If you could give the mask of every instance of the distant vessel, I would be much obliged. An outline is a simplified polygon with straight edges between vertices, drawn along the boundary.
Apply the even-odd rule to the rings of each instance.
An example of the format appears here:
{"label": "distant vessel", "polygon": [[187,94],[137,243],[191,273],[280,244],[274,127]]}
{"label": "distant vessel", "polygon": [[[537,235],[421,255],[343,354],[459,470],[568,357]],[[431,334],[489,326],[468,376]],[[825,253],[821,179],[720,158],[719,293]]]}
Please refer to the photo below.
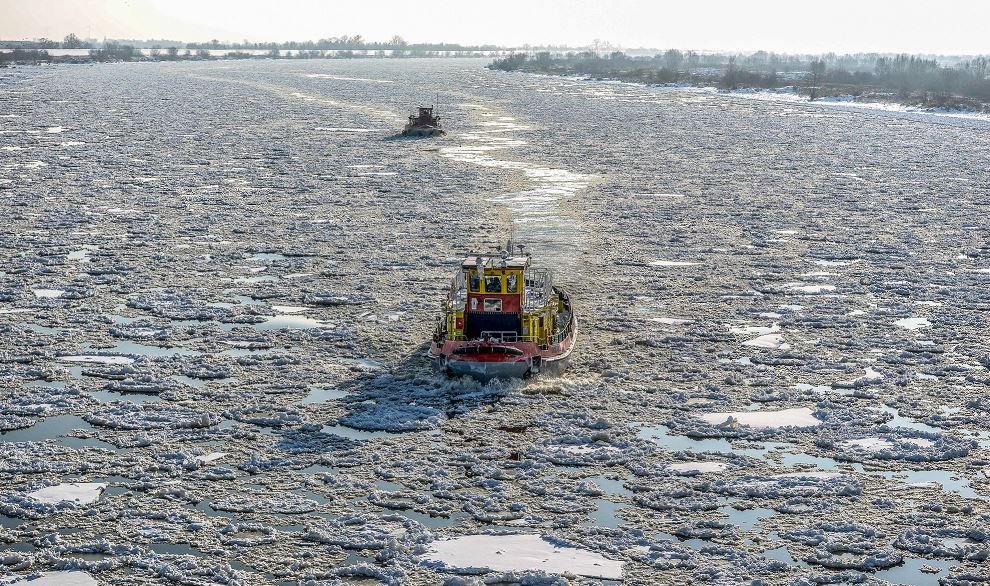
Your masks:
{"label": "distant vessel", "polygon": [[568,295],[552,284],[552,274],[548,269],[532,268],[530,254],[522,254],[522,246],[518,256],[509,256],[510,244],[505,251],[495,254],[473,254],[463,259],[454,277],[433,337],[430,352],[438,367],[450,376],[467,375],[483,381],[495,378],[525,378],[541,372],[563,372],[575,344],[577,333],[577,321]]}
{"label": "distant vessel", "polygon": [[440,121],[440,117],[433,114],[434,106],[428,107],[418,107],[418,115],[409,115],[409,121],[401,133],[403,136],[426,137],[443,136],[445,132]]}

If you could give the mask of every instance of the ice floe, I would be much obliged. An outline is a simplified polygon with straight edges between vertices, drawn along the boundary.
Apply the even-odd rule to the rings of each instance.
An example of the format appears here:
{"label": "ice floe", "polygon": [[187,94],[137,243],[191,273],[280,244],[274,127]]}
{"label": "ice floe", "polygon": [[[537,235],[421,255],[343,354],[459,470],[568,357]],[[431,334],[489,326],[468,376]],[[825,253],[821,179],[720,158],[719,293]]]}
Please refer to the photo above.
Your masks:
{"label": "ice floe", "polygon": [[42,503],[55,504],[65,501],[83,504],[93,503],[98,499],[107,485],[103,483],[73,483],[69,482],[43,488],[28,493],[29,497]]}
{"label": "ice floe", "polygon": [[424,555],[424,559],[431,562],[439,562],[449,571],[468,573],[479,573],[487,570],[510,571],[540,570],[553,574],[568,574],[617,580],[622,578],[622,562],[609,559],[597,553],[558,543],[535,534],[516,534],[512,535],[467,535],[451,539],[433,541]]}
{"label": "ice floe", "polygon": [[722,413],[707,413],[699,416],[702,420],[712,425],[721,426],[735,426],[739,425],[756,428],[801,427],[812,427],[822,424],[821,420],[816,418],[812,410],[808,408],[794,408],[775,411],[749,411]]}

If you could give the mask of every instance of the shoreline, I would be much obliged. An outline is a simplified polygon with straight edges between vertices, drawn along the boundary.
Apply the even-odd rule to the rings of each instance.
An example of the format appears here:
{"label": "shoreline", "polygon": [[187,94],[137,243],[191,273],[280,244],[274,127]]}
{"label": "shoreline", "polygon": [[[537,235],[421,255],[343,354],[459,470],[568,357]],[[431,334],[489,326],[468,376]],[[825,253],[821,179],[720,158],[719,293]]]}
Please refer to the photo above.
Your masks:
{"label": "shoreline", "polygon": [[719,88],[710,84],[676,83],[649,83],[632,81],[611,77],[602,77],[574,74],[562,74],[517,70],[503,73],[516,73],[544,77],[567,79],[574,81],[610,84],[620,84],[647,88],[671,90],[692,90],[704,93],[747,99],[771,101],[799,105],[819,106],[834,109],[926,115],[986,122],[990,122],[990,104],[983,104],[983,110],[965,107],[955,108],[922,105],[913,100],[882,99],[887,95],[870,93],[858,95],[834,93],[812,100],[806,95],[800,92],[797,86],[789,85],[772,88],[759,88],[751,87],[732,89]]}

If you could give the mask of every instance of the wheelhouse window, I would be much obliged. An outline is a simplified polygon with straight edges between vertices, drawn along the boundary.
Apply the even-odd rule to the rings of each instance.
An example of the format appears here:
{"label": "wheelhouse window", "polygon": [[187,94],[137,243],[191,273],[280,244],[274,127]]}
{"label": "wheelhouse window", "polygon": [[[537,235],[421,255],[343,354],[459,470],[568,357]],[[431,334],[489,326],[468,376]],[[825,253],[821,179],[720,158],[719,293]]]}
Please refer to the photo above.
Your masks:
{"label": "wheelhouse window", "polygon": [[495,298],[485,298],[484,301],[483,310],[486,312],[502,312],[502,300]]}
{"label": "wheelhouse window", "polygon": [[469,283],[470,291],[475,293],[480,292],[481,282],[480,276],[476,272],[472,272],[469,277]]}
{"label": "wheelhouse window", "polygon": [[518,293],[518,279],[517,274],[511,273],[506,276],[506,288],[508,293]]}
{"label": "wheelhouse window", "polygon": [[503,293],[502,282],[502,277],[499,275],[492,276],[485,276],[485,293]]}

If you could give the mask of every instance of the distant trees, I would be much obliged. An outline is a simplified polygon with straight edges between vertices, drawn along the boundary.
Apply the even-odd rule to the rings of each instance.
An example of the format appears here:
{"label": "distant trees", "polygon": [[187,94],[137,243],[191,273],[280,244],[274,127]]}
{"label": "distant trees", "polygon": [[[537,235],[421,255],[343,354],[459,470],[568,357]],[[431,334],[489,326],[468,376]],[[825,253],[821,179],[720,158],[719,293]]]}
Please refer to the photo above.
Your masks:
{"label": "distant trees", "polygon": [[47,62],[52,60],[51,55],[46,50],[32,49],[14,49],[10,51],[0,52],[0,66],[6,67],[7,63],[26,62]]}
{"label": "distant trees", "polygon": [[515,53],[501,59],[497,59],[488,66],[489,69],[507,71],[514,71],[524,69],[526,64],[529,59],[528,55],[524,53]]}
{"label": "distant trees", "polygon": [[392,50],[395,57],[417,51],[420,57],[430,51],[494,51],[500,48],[493,45],[466,46],[457,44],[433,43],[410,44],[403,37],[396,35],[384,42],[367,41],[362,35],[344,36],[321,38],[315,41],[288,41],[276,43],[253,43],[247,40],[239,43],[222,41],[215,39],[205,43],[186,43],[185,48],[192,50],[203,48],[212,49],[225,49],[241,51],[257,50],[269,51],[273,48],[295,51],[359,51]]}
{"label": "distant trees", "polygon": [[811,77],[810,100],[814,101],[818,97],[818,93],[821,85],[825,79],[826,65],[824,60],[819,58],[813,61],[809,64]]}
{"label": "distant trees", "polygon": [[77,49],[90,48],[90,44],[81,40],[74,33],[70,33],[64,37],[61,47],[65,49]]}
{"label": "distant trees", "polygon": [[723,78],[723,87],[733,90],[738,89],[739,79],[739,73],[740,69],[737,65],[737,57],[733,55],[729,57]]}
{"label": "distant trees", "polygon": [[90,49],[89,54],[91,59],[98,62],[115,61],[133,61],[137,52],[134,46],[128,45],[123,45],[114,41],[107,41],[102,48],[96,49]]}
{"label": "distant trees", "polygon": [[557,53],[542,51],[531,54],[520,52],[496,59],[489,65],[489,69],[581,75],[646,83],[689,83],[697,85],[716,85],[724,89],[753,88],[775,88],[785,85],[797,86],[814,100],[824,96],[871,93],[881,96],[892,91],[903,101],[928,105],[950,107],[974,100],[990,109],[990,57],[978,57],[944,66],[931,57],[905,55],[885,56],[873,54],[842,55],[828,54],[813,56],[775,54],[762,51],[747,55],[727,54],[702,54],[671,49],[653,56],[634,57],[618,51],[603,53],[600,42],[596,51]]}

